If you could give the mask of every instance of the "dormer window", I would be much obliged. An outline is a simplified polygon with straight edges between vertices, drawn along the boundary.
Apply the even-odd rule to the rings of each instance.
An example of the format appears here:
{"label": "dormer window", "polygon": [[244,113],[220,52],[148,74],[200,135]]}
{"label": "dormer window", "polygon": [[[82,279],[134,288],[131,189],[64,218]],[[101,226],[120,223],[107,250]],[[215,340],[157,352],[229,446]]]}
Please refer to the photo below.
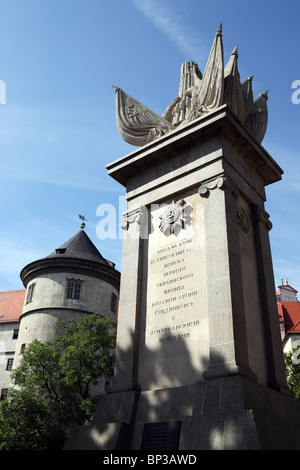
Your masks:
{"label": "dormer window", "polygon": [[71,279],[67,281],[67,291],[66,295],[67,299],[80,299],[80,297],[82,282],[81,280],[77,280]]}
{"label": "dormer window", "polygon": [[55,250],[56,254],[64,254],[66,252],[66,248],[59,248]]}

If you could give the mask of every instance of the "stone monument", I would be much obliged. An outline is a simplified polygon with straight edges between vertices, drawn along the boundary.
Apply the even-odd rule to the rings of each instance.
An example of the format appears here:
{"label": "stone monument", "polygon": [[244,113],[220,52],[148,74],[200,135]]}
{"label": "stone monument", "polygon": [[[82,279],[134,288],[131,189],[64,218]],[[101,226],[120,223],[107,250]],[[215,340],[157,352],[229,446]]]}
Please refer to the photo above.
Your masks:
{"label": "stone monument", "polygon": [[125,234],[123,252],[115,374],[90,426],[74,429],[65,445],[66,449],[142,450],[155,451],[179,450],[299,449],[300,406],[287,389],[277,310],[269,236],[271,225],[265,206],[265,186],[280,181],[283,171],[261,145],[267,126],[267,92],[263,93],[254,101],[252,91],[252,77],[241,83],[237,61],[237,48],[233,51],[225,68],[223,60],[222,30],[220,26],[216,34],[203,76],[195,62],[186,62],[181,69],[179,93],[161,117],[116,87],[117,124],[122,137],[138,149],[107,166],[109,175],[126,187],[128,206],[122,224]]}

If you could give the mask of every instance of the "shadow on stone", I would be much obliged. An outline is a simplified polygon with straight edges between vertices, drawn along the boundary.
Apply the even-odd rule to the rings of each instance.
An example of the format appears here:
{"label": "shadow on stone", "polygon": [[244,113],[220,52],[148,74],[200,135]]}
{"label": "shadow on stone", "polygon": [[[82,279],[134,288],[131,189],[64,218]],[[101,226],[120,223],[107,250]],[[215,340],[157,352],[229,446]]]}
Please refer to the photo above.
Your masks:
{"label": "shadow on stone", "polygon": [[[192,384],[160,389],[141,390],[136,381],[136,389],[105,394],[101,400],[91,426],[75,427],[65,445],[65,450],[141,450],[156,451],[179,450],[272,450],[299,449],[299,435],[300,407],[298,402],[291,397],[262,386],[240,375],[231,375],[229,370],[227,375],[205,381],[199,372],[199,381]],[[174,378],[170,374],[170,370],[166,367],[156,369],[156,374],[153,378],[154,385],[162,375],[172,383]],[[166,345],[162,345],[150,354],[155,365],[159,361]],[[178,423],[180,431],[176,440],[176,433],[170,434],[168,423]],[[153,426],[160,424],[160,432],[151,432],[151,439],[147,441],[147,428],[149,438],[149,430]],[[188,357],[185,345],[183,341],[178,348],[178,353]],[[127,351],[121,351],[125,356]],[[207,360],[203,362],[208,366]]]}

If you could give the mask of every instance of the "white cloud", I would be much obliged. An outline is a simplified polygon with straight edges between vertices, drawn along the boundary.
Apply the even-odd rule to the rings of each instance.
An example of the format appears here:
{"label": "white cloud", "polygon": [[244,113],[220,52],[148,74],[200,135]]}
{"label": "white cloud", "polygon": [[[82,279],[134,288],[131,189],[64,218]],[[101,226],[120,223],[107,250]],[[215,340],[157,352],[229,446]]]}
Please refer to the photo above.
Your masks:
{"label": "white cloud", "polygon": [[201,38],[193,36],[187,29],[178,15],[176,15],[175,10],[165,3],[163,6],[161,0],[132,0],[132,1],[136,8],[140,10],[145,16],[149,18],[153,25],[163,32],[185,55],[188,55],[187,60],[191,59],[196,61],[202,56],[208,54],[208,45]]}

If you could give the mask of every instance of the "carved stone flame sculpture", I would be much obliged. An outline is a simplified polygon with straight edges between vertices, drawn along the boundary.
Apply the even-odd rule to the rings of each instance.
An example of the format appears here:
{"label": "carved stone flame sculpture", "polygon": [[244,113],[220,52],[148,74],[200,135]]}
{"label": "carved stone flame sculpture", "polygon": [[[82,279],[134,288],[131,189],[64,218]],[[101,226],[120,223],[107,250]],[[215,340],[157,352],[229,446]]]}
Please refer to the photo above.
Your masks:
{"label": "carved stone flame sculpture", "polygon": [[266,131],[268,118],[267,105],[267,97],[268,91],[261,93],[257,99],[253,101],[252,82],[253,76],[246,79],[241,83],[238,68],[238,52],[236,47],[232,53],[224,70],[222,34],[222,25],[220,25],[216,34],[203,76],[198,67],[197,63],[190,61],[185,62],[181,68],[179,94],[169,105],[161,117],[157,114],[127,94],[121,88],[115,87],[116,94],[116,116],[117,124],[121,137],[127,142],[135,146],[142,146],[165,134],[194,120],[216,109],[226,103],[232,111],[240,120],[252,136],[258,143],[262,142]]}

